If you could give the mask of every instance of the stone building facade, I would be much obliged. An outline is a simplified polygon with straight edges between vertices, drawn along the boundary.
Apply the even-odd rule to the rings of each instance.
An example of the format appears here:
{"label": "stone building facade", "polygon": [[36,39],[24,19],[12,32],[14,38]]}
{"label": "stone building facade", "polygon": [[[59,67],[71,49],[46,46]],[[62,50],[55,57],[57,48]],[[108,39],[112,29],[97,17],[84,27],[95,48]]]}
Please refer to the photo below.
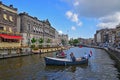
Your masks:
{"label": "stone building facade", "polygon": [[58,40],[59,44],[60,46],[62,43],[62,46],[64,46],[68,44],[68,35],[66,34],[67,35],[63,34],[59,34],[58,37],[60,38],[58,39],[59,41]]}
{"label": "stone building facade", "polygon": [[50,39],[51,40],[50,43],[52,43],[52,42],[55,38],[55,33],[56,29],[52,27],[49,21],[47,20],[49,19],[42,21],[43,25],[43,38],[46,45],[47,40]]}
{"label": "stone building facade", "polygon": [[18,26],[19,24],[18,29],[20,29],[20,33],[22,33],[23,38],[22,42],[22,46],[30,46],[31,44],[31,39],[33,38],[38,39],[43,37],[42,33],[43,35],[43,25],[41,21],[40,21],[35,17],[29,16],[28,13],[23,12],[25,13],[20,13],[18,17]]}
{"label": "stone building facade", "polygon": [[[37,17],[33,17],[29,15],[30,14],[23,12],[25,13],[20,13],[18,17],[18,29],[20,29],[20,31],[23,35],[24,40],[22,41],[22,45],[25,46],[29,46],[33,43],[31,43],[31,39],[34,38],[37,40],[39,40],[41,38],[45,39],[44,40],[44,45],[46,45],[48,39],[50,39],[51,42],[50,43],[52,42],[52,39],[55,39],[55,30],[52,26],[51,28],[51,25],[48,20],[42,21],[40,21]],[[37,45],[40,43],[36,42],[36,46]]]}
{"label": "stone building facade", "polygon": [[116,44],[120,44],[120,23],[118,26],[117,24],[116,31],[116,39],[115,40]]}
{"label": "stone building facade", "polygon": [[21,42],[22,38],[21,34],[17,31],[17,8],[14,8],[13,5],[8,6],[4,4],[1,2],[0,3],[0,54],[4,54],[2,53],[8,54],[15,53],[19,53],[19,51],[21,47]]}
{"label": "stone building facade", "polygon": [[94,35],[95,43],[99,44],[104,43],[109,43],[111,45],[115,44],[115,43],[120,40],[118,39],[117,34],[119,33],[119,29],[115,28],[113,29],[105,29],[97,30],[95,36]]}
{"label": "stone building facade", "polygon": [[[48,45],[48,39],[50,40],[49,45],[53,46],[51,45],[57,46],[60,42],[61,44],[61,38],[59,38],[58,33],[55,28],[52,27],[48,19],[46,20],[40,20],[36,17],[33,17],[29,15],[29,14],[25,12],[18,14],[17,9],[18,8],[14,8],[13,5],[8,6],[4,5],[1,1],[0,4],[0,32],[2,35],[0,35],[0,43],[3,37],[3,35],[2,33],[7,34],[7,35],[8,36],[4,35],[5,41],[14,41],[18,42],[13,46],[24,47],[24,46],[26,47],[30,47],[32,45],[31,40],[33,38],[35,38],[37,40],[41,38],[45,39],[44,40],[44,43],[43,43],[45,46]],[[67,42],[68,40],[68,36],[64,35],[64,38]],[[38,40],[35,44],[38,45],[39,45],[39,44]],[[6,37],[10,39],[6,40]]]}
{"label": "stone building facade", "polygon": [[0,4],[0,30],[2,30],[10,32],[16,32],[17,24],[17,8],[14,8],[13,5],[7,6],[3,4],[2,3],[1,1]]}

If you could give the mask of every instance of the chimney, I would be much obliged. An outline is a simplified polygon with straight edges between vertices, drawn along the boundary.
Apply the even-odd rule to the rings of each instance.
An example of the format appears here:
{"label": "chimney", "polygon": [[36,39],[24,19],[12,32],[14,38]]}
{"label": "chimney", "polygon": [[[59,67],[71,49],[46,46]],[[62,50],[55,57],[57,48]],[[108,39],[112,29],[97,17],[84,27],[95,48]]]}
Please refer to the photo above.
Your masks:
{"label": "chimney", "polygon": [[12,8],[13,8],[13,5],[8,6]]}
{"label": "chimney", "polygon": [[0,1],[0,4],[2,4],[2,1]]}

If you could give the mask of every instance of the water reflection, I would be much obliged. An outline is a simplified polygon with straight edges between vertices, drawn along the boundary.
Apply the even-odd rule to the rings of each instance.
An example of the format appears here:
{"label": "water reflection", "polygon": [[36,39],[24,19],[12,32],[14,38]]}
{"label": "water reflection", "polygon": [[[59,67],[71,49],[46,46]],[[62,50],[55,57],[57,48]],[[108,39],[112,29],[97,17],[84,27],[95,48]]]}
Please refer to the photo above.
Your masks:
{"label": "water reflection", "polygon": [[46,66],[44,62],[44,57],[46,56],[50,56],[55,57],[55,54],[53,53],[47,53],[39,55],[33,55],[22,57],[13,58],[0,60],[0,80],[118,80],[117,75],[119,73],[115,67],[114,68],[114,64],[115,64],[113,60],[111,60],[107,53],[104,51],[99,49],[87,48],[81,48],[75,47],[77,48],[72,48],[68,50],[65,50],[65,54],[66,52],[68,56],[67,55],[68,60],[70,58],[69,55],[73,51],[76,57],[80,57],[84,55],[84,52],[89,53],[90,49],[91,51],[92,49],[93,55],[89,60],[89,63],[84,65],[70,66]]}
{"label": "water reflection", "polygon": [[84,69],[88,67],[88,64],[84,64],[82,65],[78,65],[74,66],[76,65],[72,66],[50,66],[52,65],[48,66],[50,65],[45,66],[45,71],[60,71],[60,70],[64,71],[65,69],[65,71],[74,72],[76,71],[76,68],[83,68]]}

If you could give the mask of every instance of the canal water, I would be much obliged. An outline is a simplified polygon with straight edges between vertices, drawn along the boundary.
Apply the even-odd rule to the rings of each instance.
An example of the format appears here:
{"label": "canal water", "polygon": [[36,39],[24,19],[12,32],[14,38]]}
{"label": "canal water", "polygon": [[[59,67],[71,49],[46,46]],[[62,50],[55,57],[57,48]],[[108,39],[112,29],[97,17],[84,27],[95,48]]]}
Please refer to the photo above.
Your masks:
{"label": "canal water", "polygon": [[1,59],[0,62],[0,80],[119,80],[118,77],[119,73],[117,69],[114,65],[115,65],[115,63],[104,50],[97,49],[91,48],[81,47],[83,48],[74,47],[76,48],[71,48],[68,50],[63,51],[67,54],[67,58],[70,59],[69,53],[70,54],[72,52],[74,53],[76,57],[80,57],[84,55],[84,53],[90,53],[90,49],[92,52],[92,56],[89,60],[89,63],[84,65],[70,66],[46,66],[44,61],[44,57],[46,56],[50,56],[55,57],[55,53],[47,53],[39,55],[39,54],[32,55],[21,57],[5,59]]}

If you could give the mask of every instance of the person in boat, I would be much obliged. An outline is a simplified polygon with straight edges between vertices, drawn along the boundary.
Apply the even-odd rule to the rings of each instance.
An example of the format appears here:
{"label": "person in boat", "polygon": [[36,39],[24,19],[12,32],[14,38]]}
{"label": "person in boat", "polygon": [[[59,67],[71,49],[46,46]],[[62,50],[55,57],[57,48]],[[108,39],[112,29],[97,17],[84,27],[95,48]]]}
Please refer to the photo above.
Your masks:
{"label": "person in boat", "polygon": [[65,56],[65,54],[63,50],[61,52],[61,56]]}
{"label": "person in boat", "polygon": [[81,58],[84,59],[88,59],[89,56],[90,55],[85,52],[83,57]]}
{"label": "person in boat", "polygon": [[81,61],[81,58],[76,58],[73,53],[72,51],[70,55],[70,56],[73,62],[77,61]]}
{"label": "person in boat", "polygon": [[59,55],[60,54],[60,50],[59,49],[56,53],[56,55]]}

